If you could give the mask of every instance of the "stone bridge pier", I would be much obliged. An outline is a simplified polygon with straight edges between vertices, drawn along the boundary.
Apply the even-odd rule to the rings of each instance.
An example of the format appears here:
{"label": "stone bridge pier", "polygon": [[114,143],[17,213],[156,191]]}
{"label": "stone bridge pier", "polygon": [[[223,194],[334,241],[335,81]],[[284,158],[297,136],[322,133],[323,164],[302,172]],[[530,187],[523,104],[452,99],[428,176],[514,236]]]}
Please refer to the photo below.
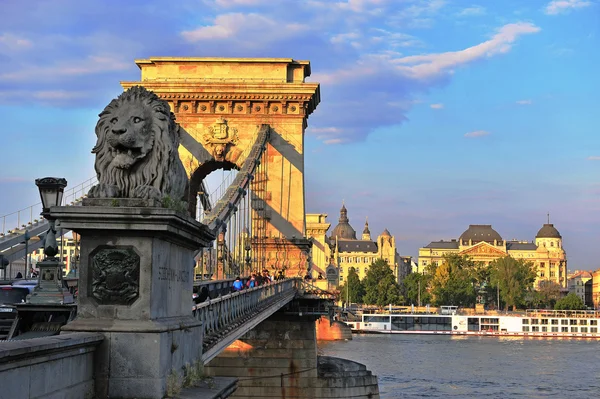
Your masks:
{"label": "stone bridge pier", "polygon": [[315,321],[319,316],[303,316],[298,313],[280,311],[271,316],[231,345],[205,367],[205,373],[210,376],[231,377],[238,377],[238,387],[232,397],[245,399],[272,398],[379,398],[377,378],[361,364],[343,359],[318,356]]}

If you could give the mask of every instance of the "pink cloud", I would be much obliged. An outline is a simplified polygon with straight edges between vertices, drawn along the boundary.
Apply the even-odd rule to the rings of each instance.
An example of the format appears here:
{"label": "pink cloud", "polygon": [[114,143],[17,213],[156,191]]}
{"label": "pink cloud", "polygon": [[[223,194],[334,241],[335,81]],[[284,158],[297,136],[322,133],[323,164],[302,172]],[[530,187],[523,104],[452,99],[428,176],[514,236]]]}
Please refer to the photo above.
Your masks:
{"label": "pink cloud", "polygon": [[554,15],[566,12],[572,9],[584,8],[592,5],[592,1],[582,0],[556,0],[549,2],[545,9],[545,13],[550,15]]}
{"label": "pink cloud", "polygon": [[437,104],[432,104],[431,103],[430,108],[435,109],[442,109],[444,108],[444,104],[440,103],[435,103]]}
{"label": "pink cloud", "polygon": [[490,135],[491,133],[487,131],[482,130],[478,130],[476,131],[475,131],[464,134],[464,137],[469,138],[473,138],[484,137]]}

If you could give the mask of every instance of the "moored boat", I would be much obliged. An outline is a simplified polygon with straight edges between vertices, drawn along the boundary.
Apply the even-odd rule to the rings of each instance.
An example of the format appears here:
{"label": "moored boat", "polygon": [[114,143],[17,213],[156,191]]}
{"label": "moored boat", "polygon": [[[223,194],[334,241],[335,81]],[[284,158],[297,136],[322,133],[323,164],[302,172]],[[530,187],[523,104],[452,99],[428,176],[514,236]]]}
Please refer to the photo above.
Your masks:
{"label": "moored boat", "polygon": [[526,310],[525,312],[508,314],[461,314],[457,311],[450,314],[431,313],[427,314],[395,313],[363,313],[360,321],[346,321],[354,333],[420,334],[465,335],[490,336],[550,337],[583,338],[600,338],[599,328],[600,320],[600,312],[594,311],[564,311],[542,310]]}

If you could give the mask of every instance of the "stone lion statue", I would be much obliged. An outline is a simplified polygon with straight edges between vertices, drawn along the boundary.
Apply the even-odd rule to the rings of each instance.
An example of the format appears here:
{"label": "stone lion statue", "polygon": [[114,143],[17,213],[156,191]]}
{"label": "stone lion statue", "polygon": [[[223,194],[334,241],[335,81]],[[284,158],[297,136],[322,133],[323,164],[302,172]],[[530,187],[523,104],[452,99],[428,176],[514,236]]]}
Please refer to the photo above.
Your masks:
{"label": "stone lion statue", "polygon": [[167,102],[161,99],[155,94],[140,86],[136,86],[129,89],[113,100],[100,114],[96,128],[97,142],[91,153],[96,154],[95,167],[99,184],[91,188],[88,194],[89,198],[134,198],[163,200],[166,196],[178,201],[187,201],[188,178],[178,154],[179,140],[179,128]]}

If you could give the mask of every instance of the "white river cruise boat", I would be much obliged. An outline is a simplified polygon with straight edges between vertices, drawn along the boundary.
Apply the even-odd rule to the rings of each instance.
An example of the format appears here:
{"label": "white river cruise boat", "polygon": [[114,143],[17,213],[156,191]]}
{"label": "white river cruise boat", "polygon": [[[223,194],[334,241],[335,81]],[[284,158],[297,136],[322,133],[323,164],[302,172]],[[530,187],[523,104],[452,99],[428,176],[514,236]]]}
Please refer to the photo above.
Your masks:
{"label": "white river cruise boat", "polygon": [[454,307],[442,307],[440,313],[396,313],[392,312],[378,313],[363,313],[360,321],[345,321],[355,333],[419,334],[467,335],[488,336],[501,336],[575,338],[600,338],[598,330],[600,319],[600,311],[582,311],[528,310],[518,313],[492,315],[486,314],[462,314]]}

